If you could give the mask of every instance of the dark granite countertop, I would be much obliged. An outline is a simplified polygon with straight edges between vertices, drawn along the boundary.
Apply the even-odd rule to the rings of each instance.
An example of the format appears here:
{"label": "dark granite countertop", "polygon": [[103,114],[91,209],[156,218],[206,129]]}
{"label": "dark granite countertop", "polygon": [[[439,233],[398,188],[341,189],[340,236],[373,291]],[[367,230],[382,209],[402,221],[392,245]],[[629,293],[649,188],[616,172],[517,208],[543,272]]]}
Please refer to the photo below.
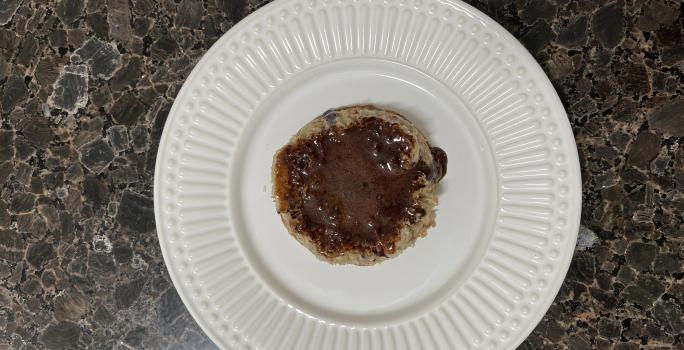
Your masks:
{"label": "dark granite countertop", "polygon": [[[152,182],[156,150],[166,116],[182,82],[205,51],[237,21],[264,3],[246,0],[117,0],[0,0],[0,229],[0,349],[144,349],[213,349],[183,306],[167,275],[154,229]],[[521,348],[620,349],[683,349],[684,253],[684,126],[684,6],[680,1],[502,0],[471,2],[520,38],[552,80],[567,110],[576,137],[582,169],[584,201],[579,240],[572,266],[553,307]]]}

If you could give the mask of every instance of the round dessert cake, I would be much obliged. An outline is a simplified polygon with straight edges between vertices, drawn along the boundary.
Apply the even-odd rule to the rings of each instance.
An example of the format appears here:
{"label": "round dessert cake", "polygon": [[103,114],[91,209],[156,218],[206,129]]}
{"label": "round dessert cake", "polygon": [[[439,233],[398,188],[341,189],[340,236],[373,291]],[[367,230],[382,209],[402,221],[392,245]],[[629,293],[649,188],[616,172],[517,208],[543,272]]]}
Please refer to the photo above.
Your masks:
{"label": "round dessert cake", "polygon": [[447,155],[439,148],[430,146],[425,136],[407,119],[398,113],[368,105],[356,105],[329,110],[302,127],[290,141],[275,153],[273,165],[273,192],[277,211],[290,234],[319,258],[330,263],[339,264],[371,265],[395,256],[414,244],[417,238],[426,235],[428,228],[435,225],[436,187],[446,173]]}

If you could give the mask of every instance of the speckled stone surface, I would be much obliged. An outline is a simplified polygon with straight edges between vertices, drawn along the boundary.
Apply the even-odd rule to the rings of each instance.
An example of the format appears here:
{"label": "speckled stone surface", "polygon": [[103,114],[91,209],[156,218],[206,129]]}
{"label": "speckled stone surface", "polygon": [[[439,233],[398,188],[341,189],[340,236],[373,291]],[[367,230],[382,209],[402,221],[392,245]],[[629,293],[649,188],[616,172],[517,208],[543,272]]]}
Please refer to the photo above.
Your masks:
{"label": "speckled stone surface", "polygon": [[[155,233],[151,193],[155,156],[164,121],[178,89],[199,58],[231,26],[264,3],[245,0],[0,0],[0,349],[214,349],[186,311],[168,278]],[[582,169],[584,200],[578,246],[570,271],[551,309],[521,348],[526,349],[684,349],[684,264],[684,147],[679,146],[684,136],[684,6],[680,1],[502,0],[472,2],[519,38],[547,72],[566,108],[576,137]]]}

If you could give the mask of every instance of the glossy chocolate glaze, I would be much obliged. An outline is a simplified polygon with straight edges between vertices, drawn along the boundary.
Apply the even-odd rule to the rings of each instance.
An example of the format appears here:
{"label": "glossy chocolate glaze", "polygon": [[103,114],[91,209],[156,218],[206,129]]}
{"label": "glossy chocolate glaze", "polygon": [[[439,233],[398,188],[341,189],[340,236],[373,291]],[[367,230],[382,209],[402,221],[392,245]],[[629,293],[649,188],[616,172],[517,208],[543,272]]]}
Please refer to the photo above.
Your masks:
{"label": "glossy chocolate glaze", "polygon": [[447,155],[439,148],[432,148],[433,164],[411,164],[409,157],[411,150],[415,145],[415,140],[398,126],[377,118],[365,118],[347,128],[333,127],[319,134],[282,148],[276,157],[276,175],[275,182],[276,196],[285,199],[278,212],[288,211],[298,222],[297,231],[310,237],[321,253],[330,257],[337,256],[348,250],[371,251],[382,256],[392,253],[402,224],[413,223],[427,214],[413,194],[428,181],[437,182],[446,174]]}

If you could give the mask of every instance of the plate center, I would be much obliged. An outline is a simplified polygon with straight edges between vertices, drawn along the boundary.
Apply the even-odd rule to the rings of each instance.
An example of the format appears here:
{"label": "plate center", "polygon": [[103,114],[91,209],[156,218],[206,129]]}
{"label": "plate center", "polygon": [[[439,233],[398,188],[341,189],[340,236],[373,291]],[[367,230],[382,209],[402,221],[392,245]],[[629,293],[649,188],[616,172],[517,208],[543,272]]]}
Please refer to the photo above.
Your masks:
{"label": "plate center", "polygon": [[[289,304],[305,313],[329,322],[359,325],[368,325],[399,321],[428,310],[432,306],[439,303],[470,275],[485,251],[493,229],[497,196],[496,172],[491,149],[472,112],[447,88],[431,77],[413,68],[387,60],[363,58],[337,60],[306,70],[289,79],[262,102],[241,136],[231,178],[231,208],[240,242],[248,259],[260,277]],[[447,175],[439,185],[436,225],[412,247],[397,257],[370,267],[332,265],[319,260],[289,235],[276,212],[271,193],[271,168],[273,155],[302,126],[328,109],[353,104],[372,104],[399,112],[409,118],[428,138],[431,144],[445,149],[449,160]]]}

